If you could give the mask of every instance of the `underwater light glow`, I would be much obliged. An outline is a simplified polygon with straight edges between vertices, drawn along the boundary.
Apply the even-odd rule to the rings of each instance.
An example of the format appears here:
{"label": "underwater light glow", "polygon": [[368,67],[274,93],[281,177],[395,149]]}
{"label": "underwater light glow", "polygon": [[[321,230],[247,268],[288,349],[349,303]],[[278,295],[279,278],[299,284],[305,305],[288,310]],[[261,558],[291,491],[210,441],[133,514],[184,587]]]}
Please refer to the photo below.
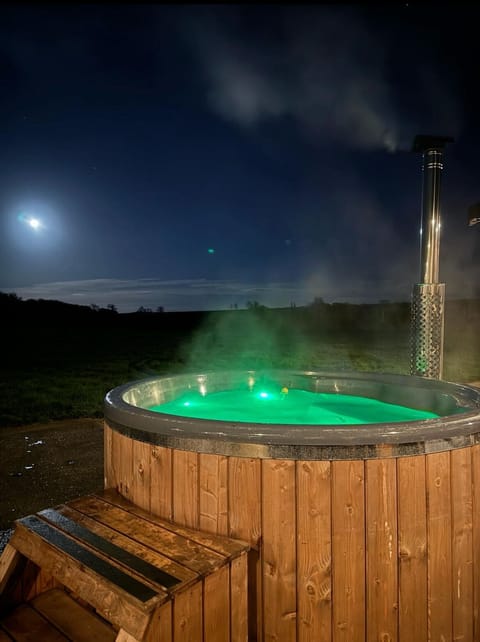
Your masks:
{"label": "underwater light glow", "polygon": [[332,425],[343,425],[413,421],[438,417],[436,413],[380,401],[372,398],[333,393],[315,393],[309,391],[278,386],[278,391],[252,391],[247,388],[218,391],[208,394],[190,391],[173,400],[163,404],[148,406],[149,410],[172,415],[203,419],[271,424]]}

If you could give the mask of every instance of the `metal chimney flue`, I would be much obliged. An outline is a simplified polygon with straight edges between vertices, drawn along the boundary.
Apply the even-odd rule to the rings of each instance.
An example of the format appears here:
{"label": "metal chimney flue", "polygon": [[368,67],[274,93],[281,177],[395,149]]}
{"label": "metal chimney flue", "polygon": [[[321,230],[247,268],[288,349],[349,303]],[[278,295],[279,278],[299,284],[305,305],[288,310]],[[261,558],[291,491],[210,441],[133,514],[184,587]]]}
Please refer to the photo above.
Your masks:
{"label": "metal chimney flue", "polygon": [[423,165],[422,211],[420,235],[421,240],[420,257],[420,282],[414,285],[412,296],[412,341],[411,374],[441,380],[443,367],[445,284],[439,282],[440,237],[441,231],[440,204],[440,181],[443,168],[443,153],[446,144],[454,141],[451,137],[419,135],[415,137],[412,151],[423,154]]}

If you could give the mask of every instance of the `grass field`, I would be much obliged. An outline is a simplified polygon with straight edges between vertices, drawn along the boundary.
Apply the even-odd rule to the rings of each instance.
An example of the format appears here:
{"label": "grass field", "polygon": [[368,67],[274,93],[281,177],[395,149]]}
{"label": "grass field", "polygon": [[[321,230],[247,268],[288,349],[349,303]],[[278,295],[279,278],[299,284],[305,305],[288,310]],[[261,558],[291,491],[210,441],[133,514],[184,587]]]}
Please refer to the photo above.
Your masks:
{"label": "grass field", "polygon": [[[306,370],[372,371],[409,374],[409,312],[407,304],[391,304],[381,306],[326,306],[281,310],[244,310],[208,313],[174,313],[131,315],[89,316],[87,321],[75,317],[55,318],[23,314],[7,320],[0,371],[0,426],[12,426],[50,420],[83,417],[102,417],[103,399],[109,389],[129,381],[153,375],[232,368],[250,369],[283,368]],[[480,379],[480,344],[478,306],[471,309],[459,306],[447,308],[444,378],[451,381],[467,382]]]}

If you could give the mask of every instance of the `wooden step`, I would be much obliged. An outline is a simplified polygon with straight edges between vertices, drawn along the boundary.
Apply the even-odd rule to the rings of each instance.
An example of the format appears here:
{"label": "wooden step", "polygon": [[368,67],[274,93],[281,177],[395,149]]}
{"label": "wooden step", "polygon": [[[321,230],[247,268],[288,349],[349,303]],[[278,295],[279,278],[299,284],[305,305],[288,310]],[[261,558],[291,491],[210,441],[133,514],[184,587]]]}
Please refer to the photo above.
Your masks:
{"label": "wooden step", "polygon": [[[49,588],[56,584],[66,588],[91,607],[118,632],[117,640],[154,642],[161,640],[217,642],[230,639],[230,631],[241,632],[237,639],[246,639],[248,613],[247,584],[248,547],[245,543],[185,528],[157,518],[127,502],[115,491],[108,490],[81,498],[18,520],[12,537],[0,560],[0,593],[3,588],[11,594],[15,568],[21,559],[29,560],[29,575],[40,569],[47,581],[44,585]],[[24,579],[22,598],[38,617],[51,621],[49,614],[56,609],[55,600],[72,600],[64,591],[42,593],[41,583]],[[79,619],[70,616],[55,624],[56,631],[70,639],[73,632],[70,623]],[[83,608],[74,601],[71,611]]]}
{"label": "wooden step", "polygon": [[91,611],[82,606],[63,590],[53,589],[34,598],[30,603],[17,606],[13,612],[0,621],[0,641],[31,642],[63,642],[67,641],[80,642],[114,642],[117,634],[110,626]]}

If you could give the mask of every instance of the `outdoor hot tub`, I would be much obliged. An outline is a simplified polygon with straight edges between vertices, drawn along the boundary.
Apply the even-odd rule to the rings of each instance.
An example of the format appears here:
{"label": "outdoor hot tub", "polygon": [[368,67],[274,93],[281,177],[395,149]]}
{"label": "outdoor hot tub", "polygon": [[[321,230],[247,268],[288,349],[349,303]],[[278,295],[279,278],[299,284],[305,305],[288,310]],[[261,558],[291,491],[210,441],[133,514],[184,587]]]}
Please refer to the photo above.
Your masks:
{"label": "outdoor hot tub", "polygon": [[[232,371],[150,378],[120,386],[107,394],[105,402],[105,483],[140,507],[179,524],[248,541],[256,553],[256,569],[249,579],[251,602],[250,639],[286,641],[427,640],[476,639],[480,638],[480,389],[426,378],[384,374],[272,371]],[[162,412],[178,400],[192,413],[190,400],[210,397],[226,391],[243,391],[246,396],[258,393],[267,403],[272,390],[276,401],[287,404],[293,392],[312,393],[314,407],[326,399],[380,401],[388,407],[404,407],[427,418],[408,420],[356,422],[354,412],[337,424],[279,423],[198,418]]]}

